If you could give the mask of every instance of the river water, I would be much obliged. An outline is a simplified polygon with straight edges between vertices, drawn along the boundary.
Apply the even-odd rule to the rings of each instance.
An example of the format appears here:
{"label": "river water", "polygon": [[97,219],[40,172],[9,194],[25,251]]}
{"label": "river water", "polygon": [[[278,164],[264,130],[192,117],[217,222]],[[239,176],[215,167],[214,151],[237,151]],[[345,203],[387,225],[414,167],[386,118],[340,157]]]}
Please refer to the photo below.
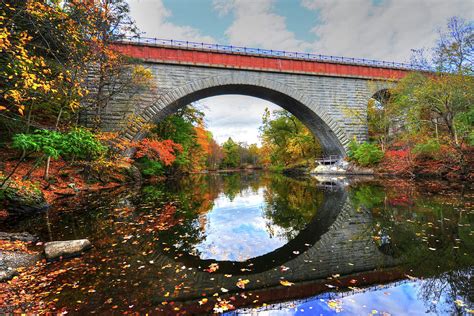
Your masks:
{"label": "river water", "polygon": [[368,315],[465,314],[473,312],[474,294],[474,192],[463,184],[436,182],[409,182],[398,180],[381,181],[339,178],[290,177],[262,172],[240,172],[234,173],[200,174],[134,189],[129,188],[61,200],[45,214],[11,224],[8,229],[12,231],[26,231],[38,235],[42,241],[88,238],[95,247],[81,257],[46,264],[45,274],[60,270],[61,274],[49,283],[43,299],[72,313],[143,312],[174,314],[200,314],[223,312],[233,315],[270,315],[319,314]]}

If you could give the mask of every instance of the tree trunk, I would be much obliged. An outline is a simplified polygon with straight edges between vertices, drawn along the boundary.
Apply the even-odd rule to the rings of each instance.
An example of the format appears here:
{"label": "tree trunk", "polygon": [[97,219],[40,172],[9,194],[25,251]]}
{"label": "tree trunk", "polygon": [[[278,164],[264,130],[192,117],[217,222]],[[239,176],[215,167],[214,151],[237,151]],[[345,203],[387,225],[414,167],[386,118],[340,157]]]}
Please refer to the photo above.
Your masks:
{"label": "tree trunk", "polygon": [[0,186],[2,189],[5,184],[11,177],[15,172],[21,163],[25,158],[26,156],[26,152],[23,150],[22,154],[17,163],[13,169],[9,174],[2,182]]}
{"label": "tree trunk", "polygon": [[31,120],[33,108],[33,104],[32,104],[29,109],[27,119],[26,133],[30,133],[29,132],[31,124]]}
{"label": "tree trunk", "polygon": [[48,180],[49,176],[50,163],[51,157],[52,156],[48,156],[46,161],[46,165],[45,169],[44,178],[46,180]]}
{"label": "tree trunk", "polygon": [[61,116],[63,111],[63,107],[61,107],[57,117],[55,127],[57,131],[59,124]]}

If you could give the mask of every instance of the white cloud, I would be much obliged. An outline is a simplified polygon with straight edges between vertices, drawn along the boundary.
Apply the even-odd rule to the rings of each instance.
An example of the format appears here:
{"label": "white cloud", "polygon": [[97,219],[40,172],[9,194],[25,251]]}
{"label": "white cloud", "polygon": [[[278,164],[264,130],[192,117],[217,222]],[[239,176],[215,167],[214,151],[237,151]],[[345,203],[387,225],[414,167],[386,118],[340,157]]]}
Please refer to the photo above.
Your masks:
{"label": "white cloud", "polygon": [[245,46],[279,50],[292,50],[305,51],[311,47],[311,44],[297,39],[294,33],[288,30],[285,17],[273,12],[274,0],[214,0],[214,8],[220,15],[232,13],[235,17],[232,24],[225,32],[231,44]]}
{"label": "white cloud", "polygon": [[309,9],[318,11],[324,23],[316,26],[311,30],[321,39],[313,46],[317,51],[325,54],[340,55],[349,57],[372,58],[392,61],[408,61],[412,49],[433,46],[437,35],[437,29],[446,25],[447,19],[455,15],[470,19],[474,18],[474,1],[468,0],[452,0],[448,1],[442,0],[387,0],[376,6],[371,0],[302,0],[302,4]]}
{"label": "white cloud", "polygon": [[[412,49],[432,46],[437,36],[436,30],[446,25],[447,19],[452,16],[458,16],[470,19],[474,19],[474,1],[470,0],[384,0],[379,5],[375,5],[372,0],[301,0],[301,4],[306,8],[315,12],[314,27],[307,31],[314,33],[319,39],[313,42],[298,40],[293,32],[289,31],[285,17],[274,13],[274,0],[214,0],[214,8],[219,14],[228,15],[232,14],[234,19],[231,25],[225,32],[231,44],[272,49],[298,51],[309,51],[321,54],[395,61],[408,61]],[[317,16],[321,20],[317,24]]]}
{"label": "white cloud", "polygon": [[240,142],[246,142],[249,144],[255,143],[260,144],[258,136],[258,129],[261,124],[264,111],[267,106],[270,111],[281,108],[270,102],[258,98],[240,95],[222,95],[203,99],[198,102],[204,111],[206,120],[207,129],[211,131],[214,137],[218,143],[223,143],[230,137],[234,140]]}
{"label": "white cloud", "polygon": [[129,0],[130,10],[131,15],[135,20],[141,32],[145,32],[143,36],[150,37],[155,37],[165,39],[194,40],[193,41],[212,43],[216,42],[213,37],[203,34],[197,29],[184,25],[177,25],[167,21],[172,14],[173,13],[164,6],[161,0]]}

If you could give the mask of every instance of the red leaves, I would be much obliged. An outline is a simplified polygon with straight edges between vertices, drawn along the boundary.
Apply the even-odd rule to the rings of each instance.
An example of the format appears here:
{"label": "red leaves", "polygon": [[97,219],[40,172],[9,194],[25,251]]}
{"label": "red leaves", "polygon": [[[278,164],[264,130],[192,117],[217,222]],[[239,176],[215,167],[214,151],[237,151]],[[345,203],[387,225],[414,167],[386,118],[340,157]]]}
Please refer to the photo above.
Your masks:
{"label": "red leaves", "polygon": [[137,151],[135,154],[135,158],[147,157],[148,159],[161,161],[165,166],[169,166],[175,161],[176,157],[176,152],[181,152],[184,150],[180,144],[175,143],[171,140],[166,140],[162,141],[151,139],[146,138],[135,144]]}
{"label": "red leaves", "polygon": [[397,158],[405,159],[409,157],[410,153],[411,152],[407,149],[403,149],[405,150],[387,150],[385,153],[386,158],[390,159]]}

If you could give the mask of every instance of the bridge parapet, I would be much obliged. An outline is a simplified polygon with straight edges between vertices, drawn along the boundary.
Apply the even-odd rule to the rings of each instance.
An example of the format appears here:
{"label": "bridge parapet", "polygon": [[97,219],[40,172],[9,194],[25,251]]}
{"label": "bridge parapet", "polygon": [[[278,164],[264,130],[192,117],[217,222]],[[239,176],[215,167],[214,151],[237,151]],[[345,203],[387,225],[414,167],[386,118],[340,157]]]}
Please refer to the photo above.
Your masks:
{"label": "bridge parapet", "polygon": [[399,80],[414,70],[419,70],[415,66],[408,64],[367,59],[353,58],[306,53],[291,52],[212,44],[198,43],[182,41],[139,38],[139,40],[126,40],[114,43],[114,49],[127,56],[150,62],[154,62],[225,68],[291,73],[314,74],[329,76],[376,79],[393,80]]}
{"label": "bridge parapet", "polygon": [[219,52],[229,54],[250,55],[279,58],[324,62],[342,64],[347,64],[383,68],[409,70],[429,71],[430,69],[422,66],[413,64],[378,60],[362,58],[356,58],[319,54],[266,49],[246,47],[242,46],[215,44],[189,41],[143,37],[127,37],[117,43],[122,43],[135,45],[139,45],[163,47],[193,50]]}

